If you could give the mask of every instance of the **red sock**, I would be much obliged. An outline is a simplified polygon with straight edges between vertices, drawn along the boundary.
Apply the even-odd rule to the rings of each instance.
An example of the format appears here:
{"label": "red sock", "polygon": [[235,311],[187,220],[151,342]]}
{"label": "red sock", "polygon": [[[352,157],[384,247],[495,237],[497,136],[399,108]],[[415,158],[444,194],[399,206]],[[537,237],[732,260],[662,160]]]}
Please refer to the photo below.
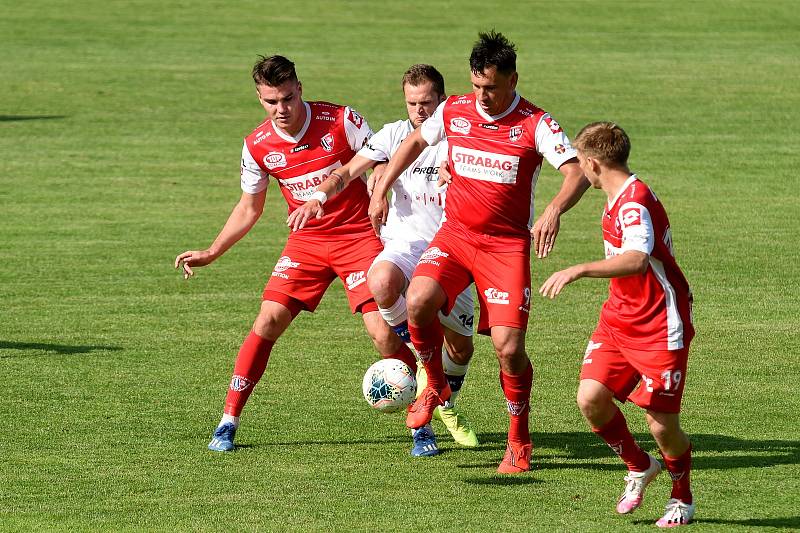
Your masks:
{"label": "red sock", "polygon": [[440,393],[447,385],[447,381],[443,369],[441,356],[443,343],[443,330],[437,317],[432,323],[426,326],[418,327],[409,323],[409,330],[412,342],[418,353],[427,373],[428,386]]}
{"label": "red sock", "polygon": [[629,430],[624,416],[618,408],[613,418],[605,425],[601,428],[592,428],[592,431],[604,440],[608,445],[625,463],[629,471],[642,472],[648,469],[650,465],[650,460],[647,454],[638,446]]}
{"label": "red sock", "polygon": [[527,444],[531,442],[529,430],[529,404],[532,387],[533,371],[530,361],[527,367],[521,375],[509,375],[500,370],[500,379],[501,387],[506,398],[510,421],[508,435],[508,440],[521,444]]}
{"label": "red sock", "polygon": [[691,454],[692,448],[690,443],[689,447],[679,458],[673,458],[667,457],[662,451],[662,456],[673,483],[671,498],[678,499],[687,504],[692,504],[692,494],[690,488]]}
{"label": "red sock", "polygon": [[237,356],[233,373],[226,399],[224,413],[234,416],[239,416],[254,387],[261,378],[266,368],[269,356],[275,342],[263,338],[251,331],[243,343]]}
{"label": "red sock", "polygon": [[406,345],[401,343],[401,345],[397,353],[389,355],[383,356],[384,359],[392,358],[397,359],[403,362],[408,365],[412,372],[412,374],[416,373],[417,363],[416,359],[414,355],[411,351]]}

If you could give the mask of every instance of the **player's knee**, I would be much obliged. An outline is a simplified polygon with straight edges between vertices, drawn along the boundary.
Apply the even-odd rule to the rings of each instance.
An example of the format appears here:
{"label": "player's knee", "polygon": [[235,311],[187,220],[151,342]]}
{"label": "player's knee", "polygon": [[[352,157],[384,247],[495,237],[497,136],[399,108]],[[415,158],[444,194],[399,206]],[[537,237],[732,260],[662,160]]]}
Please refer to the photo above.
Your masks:
{"label": "player's knee", "polygon": [[406,297],[409,321],[416,325],[427,325],[431,323],[435,317],[438,310],[431,303],[430,295],[421,290],[413,290],[413,284],[407,293]]}
{"label": "player's knee", "polygon": [[392,282],[392,278],[380,269],[369,274],[367,281],[369,289],[379,306],[386,308],[392,305],[400,295],[402,291],[396,288]]}
{"label": "player's knee", "polygon": [[266,339],[275,340],[283,333],[291,320],[291,315],[286,316],[266,310],[262,310],[257,317],[253,326],[253,331],[260,336]]}
{"label": "player's knee", "polygon": [[447,349],[450,359],[455,363],[461,365],[467,364],[471,359],[474,353],[474,347],[470,337],[468,342],[448,343]]}

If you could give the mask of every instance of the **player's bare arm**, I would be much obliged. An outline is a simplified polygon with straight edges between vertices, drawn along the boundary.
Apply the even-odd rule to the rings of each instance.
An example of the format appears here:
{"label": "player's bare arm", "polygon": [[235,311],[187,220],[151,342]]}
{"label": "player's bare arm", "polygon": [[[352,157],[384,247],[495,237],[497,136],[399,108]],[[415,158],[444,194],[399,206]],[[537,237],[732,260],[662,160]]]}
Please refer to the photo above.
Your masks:
{"label": "player's bare arm", "polygon": [[416,160],[428,145],[422,136],[419,127],[406,137],[390,160],[381,179],[376,185],[370,200],[369,217],[376,235],[380,235],[380,227],[385,224],[389,208],[387,198],[387,194],[396,180],[402,173],[407,168]]}
{"label": "player's bare arm", "polygon": [[611,258],[588,263],[579,264],[554,273],[540,287],[539,292],[543,297],[555,298],[567,284],[571,283],[583,277],[604,278],[622,277],[645,273],[649,263],[649,255],[639,251],[629,250],[620,255]]}
{"label": "player's bare arm", "polygon": [[266,189],[256,194],[243,193],[239,201],[229,216],[224,226],[213,242],[211,246],[205,250],[196,250],[186,251],[178,255],[175,260],[175,268],[181,270],[185,280],[194,274],[192,267],[199,267],[208,265],[219,257],[249,232],[258,220],[262,214],[266,196]]}
{"label": "player's bare arm", "polygon": [[367,180],[367,191],[369,196],[372,196],[376,183],[381,179],[384,173],[387,166],[387,162],[382,162],[375,164],[373,171],[369,176]]}
{"label": "player's bare arm", "polygon": [[355,155],[348,163],[332,172],[328,175],[327,179],[320,184],[307,202],[288,215],[287,224],[294,232],[302,229],[311,218],[321,218],[324,214],[323,203],[342,191],[354,179],[363,175],[365,171],[374,166],[376,162],[362,156]]}
{"label": "player's bare arm", "polygon": [[564,177],[561,188],[558,193],[548,205],[533,226],[531,233],[534,243],[534,250],[537,258],[544,258],[552,251],[560,226],[560,216],[576,204],[590,185],[588,179],[584,176],[576,159],[571,159],[560,166],[559,170]]}

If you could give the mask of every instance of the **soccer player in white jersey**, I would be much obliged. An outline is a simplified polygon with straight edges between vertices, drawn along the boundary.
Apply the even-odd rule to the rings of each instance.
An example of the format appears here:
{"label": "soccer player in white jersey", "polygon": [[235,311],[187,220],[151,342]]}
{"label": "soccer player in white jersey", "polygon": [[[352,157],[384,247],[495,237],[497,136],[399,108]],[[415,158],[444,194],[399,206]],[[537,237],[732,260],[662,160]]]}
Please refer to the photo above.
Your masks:
{"label": "soccer player in white jersey", "polygon": [[641,505],[645,488],[661,471],[660,462],[639,447],[629,430],[624,416],[614,402],[629,400],[646,410],[646,419],[672,480],[672,491],[664,514],[655,524],[663,528],[685,525],[692,520],[695,510],[690,484],[692,445],[678,422],[686,375],[689,346],[694,334],[691,316],[692,295],[689,285],[674,257],[669,219],[663,206],[647,185],[629,170],[627,163],[630,147],[628,135],[617,125],[607,121],[584,126],[575,140],[580,165],[593,187],[603,189],[608,200],[601,220],[606,259],[580,264],[552,274],[541,287],[540,294],[554,298],[566,285],[583,277],[611,278],[608,299],[603,305],[597,327],[590,340],[583,361],[577,398],[579,407],[592,428],[625,463],[629,471],[625,477],[626,487],[616,505],[617,513],[628,514]]}
{"label": "soccer player in white jersey", "polygon": [[[419,259],[440,226],[445,200],[445,188],[438,185],[438,167],[446,152],[446,144],[426,149],[395,183],[387,222],[380,235],[385,249],[376,257],[368,274],[368,284],[384,319],[405,342],[410,344],[404,294]],[[401,80],[409,119],[385,124],[346,165],[335,171],[347,183],[378,163],[388,161],[404,139],[424,122],[445,98],[444,78],[432,65],[417,64],[408,69]],[[438,408],[435,414],[444,423],[456,442],[467,447],[477,447],[478,439],[464,417],[454,409],[455,394],[461,389],[473,351],[472,332],[474,309],[471,292],[468,288],[458,296],[453,312],[441,318],[445,333],[442,361],[446,376],[454,394],[446,404]],[[411,455],[420,456],[437,455],[439,450],[429,422],[421,428],[413,430],[414,444]],[[320,200],[312,200],[292,213],[287,222],[295,230],[301,229],[309,219],[321,217],[324,209]],[[335,194],[335,181],[320,186],[317,191],[328,196]],[[419,367],[420,392],[424,387],[425,370]]]}

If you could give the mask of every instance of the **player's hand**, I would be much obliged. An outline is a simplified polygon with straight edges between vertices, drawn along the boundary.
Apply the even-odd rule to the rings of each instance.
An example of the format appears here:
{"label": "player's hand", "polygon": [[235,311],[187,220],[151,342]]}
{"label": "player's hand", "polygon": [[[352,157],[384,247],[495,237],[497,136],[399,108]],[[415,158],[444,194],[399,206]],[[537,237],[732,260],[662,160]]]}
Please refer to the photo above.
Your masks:
{"label": "player's hand", "polygon": [[539,289],[539,293],[543,296],[552,299],[559,294],[566,285],[580,278],[580,270],[576,267],[571,267],[564,270],[556,272],[547,279]]}
{"label": "player's hand", "polygon": [[449,173],[448,161],[446,160],[440,164],[439,169],[439,178],[437,182],[437,186],[441,187],[452,182],[452,176],[450,172]]}
{"label": "player's hand", "polygon": [[537,257],[541,259],[546,257],[552,251],[560,226],[560,212],[556,209],[548,206],[543,213],[535,223],[531,231],[531,235],[534,242],[534,250]]}
{"label": "player's hand", "polygon": [[380,164],[375,166],[372,172],[369,176],[367,180],[367,191],[369,196],[371,197],[373,193],[375,186],[380,180],[382,177],[387,165],[385,164]]}
{"label": "player's hand", "polygon": [[287,219],[286,223],[293,231],[297,231],[303,228],[308,221],[313,218],[321,218],[324,214],[324,210],[322,204],[317,200],[312,199],[290,213]]}
{"label": "player's hand", "polygon": [[192,267],[199,267],[207,265],[214,261],[217,258],[207,250],[201,251],[186,251],[178,255],[175,260],[174,266],[182,272],[184,279],[187,279],[194,274]]}
{"label": "player's hand", "polygon": [[380,236],[381,228],[386,222],[388,214],[388,202],[385,195],[373,195],[370,200],[368,214],[374,231],[377,236]]}

